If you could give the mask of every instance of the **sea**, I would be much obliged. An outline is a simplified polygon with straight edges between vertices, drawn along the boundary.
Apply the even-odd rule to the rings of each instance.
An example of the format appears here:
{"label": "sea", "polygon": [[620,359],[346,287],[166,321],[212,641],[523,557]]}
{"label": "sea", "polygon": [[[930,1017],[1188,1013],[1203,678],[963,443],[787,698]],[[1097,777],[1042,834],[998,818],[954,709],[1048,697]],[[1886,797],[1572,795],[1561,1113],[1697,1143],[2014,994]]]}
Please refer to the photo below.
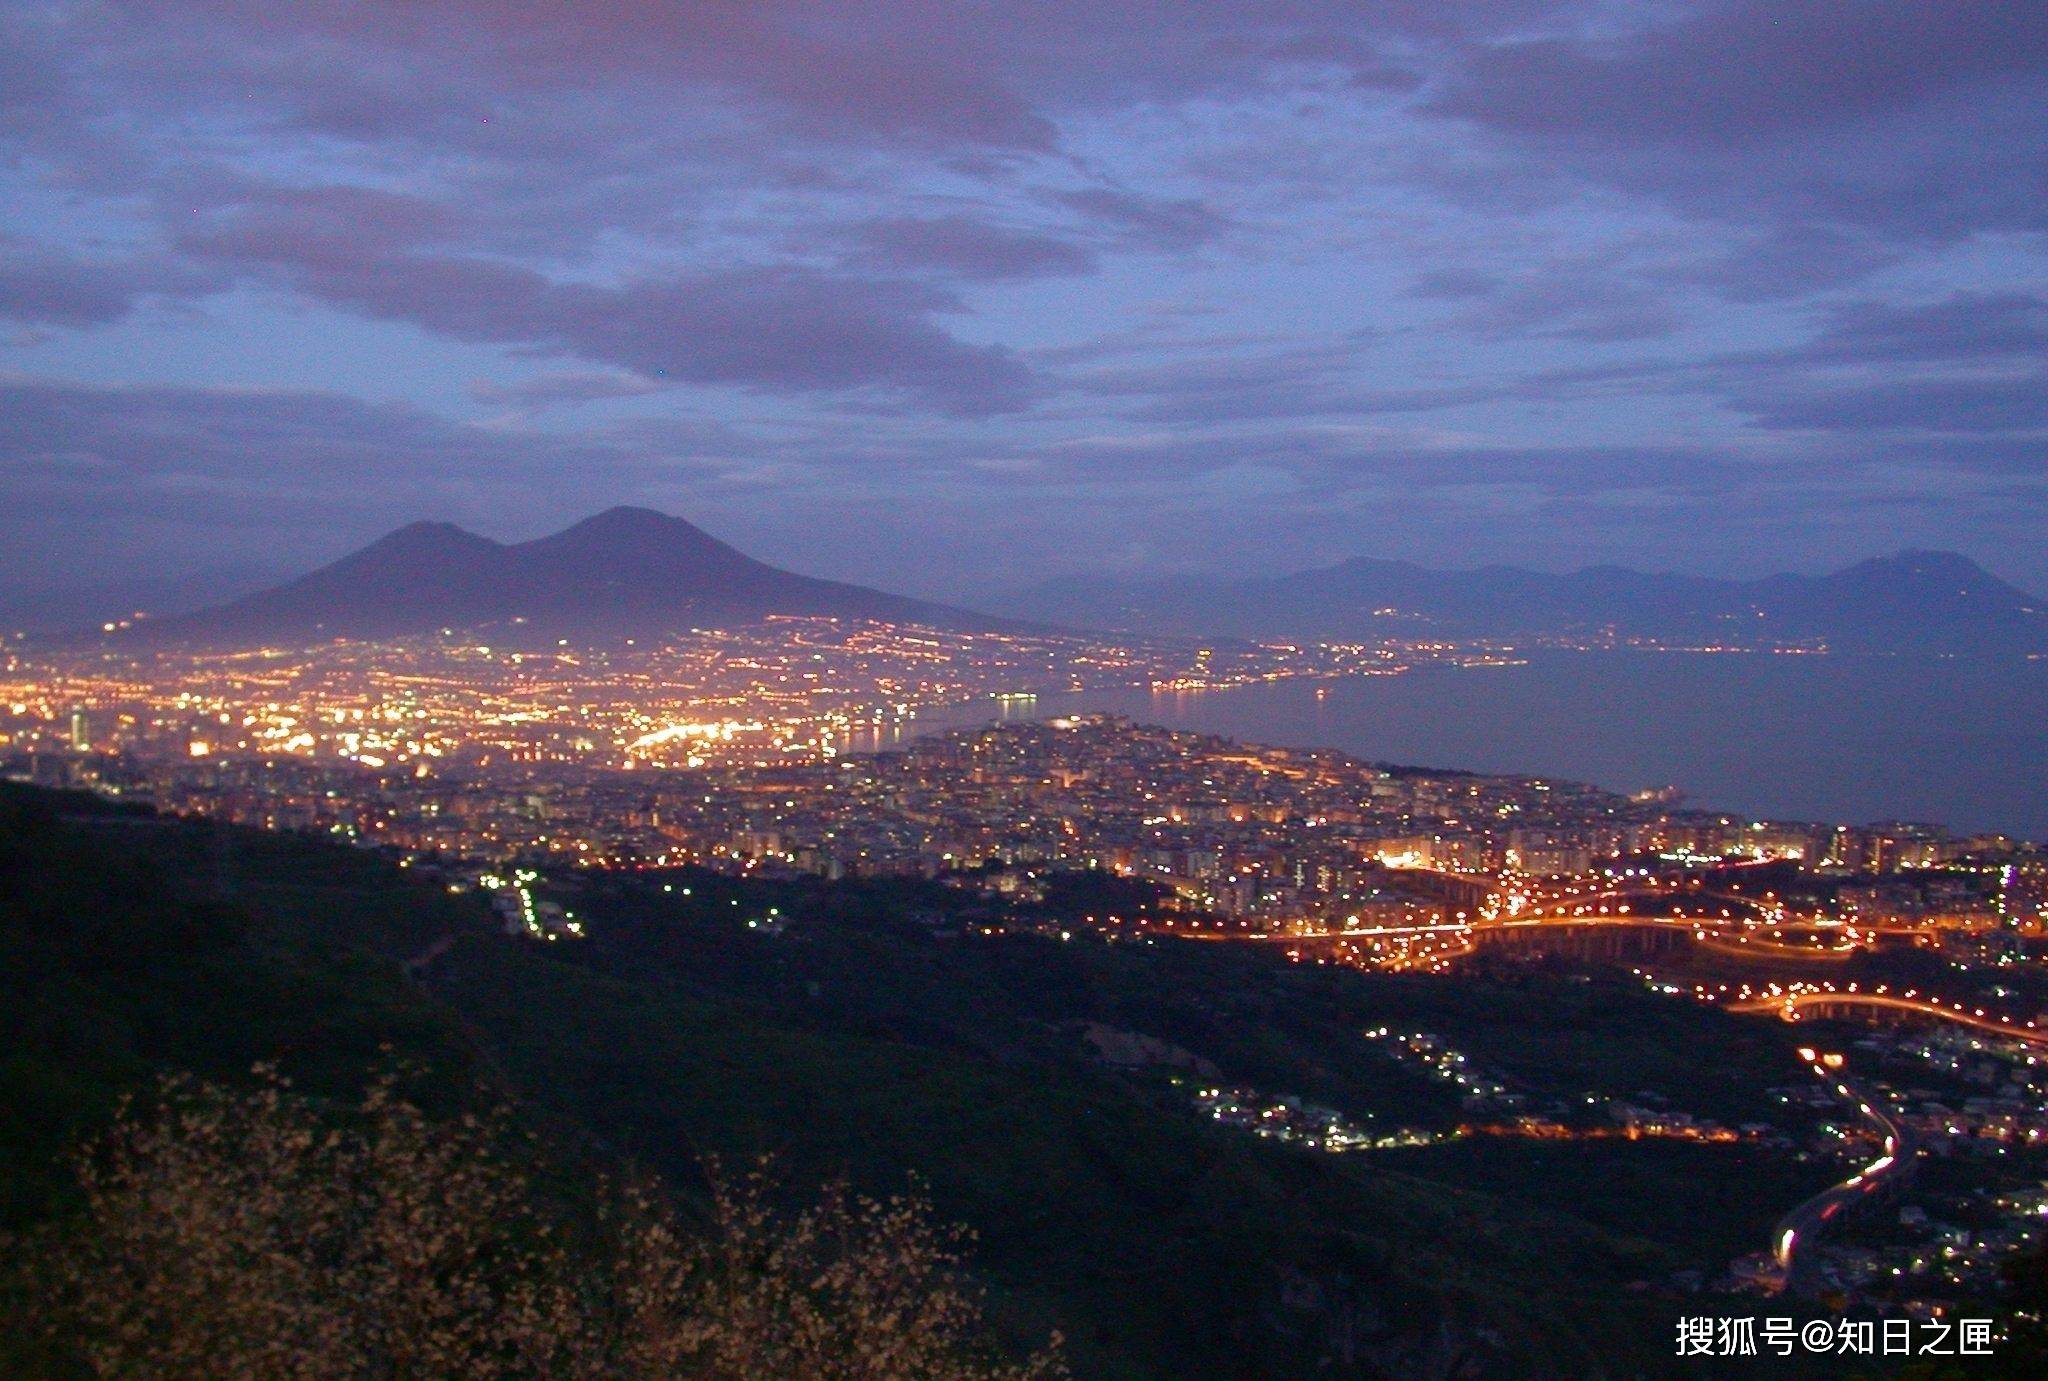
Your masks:
{"label": "sea", "polygon": [[977,702],[932,712],[853,748],[884,748],[918,734],[995,720],[1106,712],[1148,723],[1276,745],[1335,748],[1375,762],[1566,778],[1620,791],[1676,786],[1689,806],[1769,819],[1861,823],[1904,820],[1938,822],[1956,831],[2048,840],[2048,659],[1975,660],[1932,657],[1620,651],[1539,653],[1512,665],[1425,665],[1400,674],[1290,680],[1195,694],[1113,690]]}

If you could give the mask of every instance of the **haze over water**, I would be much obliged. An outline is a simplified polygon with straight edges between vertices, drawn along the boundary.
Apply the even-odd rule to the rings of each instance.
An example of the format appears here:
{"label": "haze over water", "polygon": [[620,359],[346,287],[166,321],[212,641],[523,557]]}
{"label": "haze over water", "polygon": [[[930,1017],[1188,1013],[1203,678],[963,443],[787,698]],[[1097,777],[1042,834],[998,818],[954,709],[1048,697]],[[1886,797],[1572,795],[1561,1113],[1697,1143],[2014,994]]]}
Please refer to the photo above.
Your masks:
{"label": "haze over water", "polygon": [[[1400,675],[1291,681],[1216,692],[1178,695],[1112,691],[1050,696],[1001,708],[1008,717],[1106,711],[1148,722],[1272,744],[1333,747],[1373,760],[1495,773],[1526,773],[1580,780],[1622,791],[1675,784],[1687,793],[1686,805],[1777,818],[1862,823],[1886,819],[1933,820],[1961,831],[1997,831],[2048,839],[2048,661],[1964,661],[1929,658],[1743,654],[1551,653],[1511,667],[1429,667]],[[984,703],[918,721],[931,730],[994,717],[999,711]]]}

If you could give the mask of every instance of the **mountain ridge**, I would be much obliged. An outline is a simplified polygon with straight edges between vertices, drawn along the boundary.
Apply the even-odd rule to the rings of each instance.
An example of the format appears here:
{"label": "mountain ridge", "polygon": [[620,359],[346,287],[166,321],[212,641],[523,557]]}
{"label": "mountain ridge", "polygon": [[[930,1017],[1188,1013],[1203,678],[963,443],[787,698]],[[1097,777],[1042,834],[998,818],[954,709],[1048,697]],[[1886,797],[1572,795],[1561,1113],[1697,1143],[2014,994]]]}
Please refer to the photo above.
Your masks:
{"label": "mountain ridge", "polygon": [[308,574],[213,607],[120,630],[120,640],[145,644],[247,645],[393,638],[451,630],[493,629],[501,641],[651,637],[719,623],[751,622],[770,615],[823,616],[997,631],[1018,627],[1019,622],[852,584],[799,575],[748,556],[682,519],[643,507],[617,506],[529,542],[501,543],[445,521],[416,520]]}
{"label": "mountain ridge", "polygon": [[2048,654],[2048,601],[2013,586],[1958,552],[1913,547],[1817,575],[1782,573],[1747,580],[1644,570],[1607,562],[1556,574],[1500,563],[1451,570],[1368,555],[1286,574],[1240,579],[1195,576],[1134,580],[1071,576],[980,602],[989,613],[794,573],[745,554],[681,518],[643,507],[616,506],[531,541],[503,543],[437,519],[411,522],[315,571],[217,605],[117,629],[116,643],[236,646],[394,637],[487,628],[503,642],[650,636],[787,615],[867,619],[993,632],[1097,627],[1150,636],[1374,641],[1399,638],[1630,639],[1690,645],[1821,646],[1840,652]]}
{"label": "mountain ridge", "polygon": [[1303,571],[1237,580],[1194,578],[1130,581],[1085,577],[1051,581],[984,603],[1013,616],[1151,634],[1370,640],[1406,636],[1532,638],[1594,635],[1719,645],[1814,644],[1841,651],[2048,652],[2048,602],[1997,578],[1968,556],[1946,550],[1908,549],[1820,575],[1777,574],[1749,580],[1644,571],[1608,563],[1556,574],[1503,564],[1444,570],[1406,561],[1359,557]]}

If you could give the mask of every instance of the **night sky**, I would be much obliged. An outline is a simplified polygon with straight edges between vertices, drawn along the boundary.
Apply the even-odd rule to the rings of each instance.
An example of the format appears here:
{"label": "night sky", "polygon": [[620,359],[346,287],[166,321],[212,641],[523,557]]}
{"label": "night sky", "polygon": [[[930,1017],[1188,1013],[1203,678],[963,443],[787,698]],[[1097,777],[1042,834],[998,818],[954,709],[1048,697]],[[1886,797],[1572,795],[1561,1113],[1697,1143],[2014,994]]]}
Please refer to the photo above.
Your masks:
{"label": "night sky", "polygon": [[1959,548],[2021,584],[2048,585],[2048,6],[2028,0],[1551,4],[1513,0],[1093,0],[1089,3],[336,0],[13,1],[0,21],[0,581],[24,585],[247,563],[299,570],[419,517],[524,539],[618,502],[666,508],[780,565],[955,597],[1073,571],[1276,570],[1365,555],[1564,568],[1604,561],[1724,574],[1823,569],[1909,545]]}

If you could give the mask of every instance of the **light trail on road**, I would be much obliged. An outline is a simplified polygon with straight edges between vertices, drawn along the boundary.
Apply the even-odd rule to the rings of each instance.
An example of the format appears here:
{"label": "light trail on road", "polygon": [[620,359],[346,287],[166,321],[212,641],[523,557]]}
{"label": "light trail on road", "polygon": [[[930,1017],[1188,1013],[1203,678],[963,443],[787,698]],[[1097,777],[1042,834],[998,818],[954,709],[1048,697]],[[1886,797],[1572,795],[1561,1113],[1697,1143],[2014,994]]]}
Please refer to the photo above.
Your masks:
{"label": "light trail on road", "polygon": [[1802,1009],[1835,1006],[1858,1006],[1900,1011],[1934,1018],[2037,1046],[2048,1047],[2048,1033],[2041,1032],[2031,1021],[2023,1024],[1984,1016],[1981,1010],[1966,1010],[1959,1004],[1950,1007],[1930,1000],[1877,993],[1817,989],[1728,1003],[1728,1011],[1747,1013],[1775,1013],[1789,1020],[1798,1020]]}
{"label": "light trail on road", "polygon": [[1878,1194],[1913,1174],[1918,1143],[1910,1129],[1890,1115],[1880,1102],[1827,1067],[1811,1050],[1800,1050],[1815,1076],[1832,1085],[1838,1096],[1855,1104],[1861,1117],[1875,1127],[1882,1138],[1883,1154],[1847,1179],[1806,1200],[1778,1220],[1771,1233],[1771,1256],[1784,1275],[1782,1288],[1796,1292],[1803,1281],[1802,1262],[1811,1259],[1802,1253],[1812,1246],[1832,1220],[1872,1202]]}

